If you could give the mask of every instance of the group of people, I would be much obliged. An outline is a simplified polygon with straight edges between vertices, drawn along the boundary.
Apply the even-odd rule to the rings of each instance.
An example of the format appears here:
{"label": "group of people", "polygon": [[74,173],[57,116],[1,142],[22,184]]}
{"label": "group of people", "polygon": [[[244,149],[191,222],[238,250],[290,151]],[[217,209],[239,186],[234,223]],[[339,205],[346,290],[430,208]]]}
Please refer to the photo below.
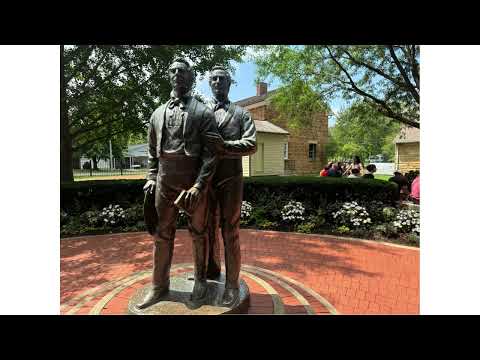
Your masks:
{"label": "group of people", "polygon": [[359,157],[360,156],[355,156],[352,162],[347,163],[339,162],[335,163],[333,162],[328,163],[328,165],[324,167],[320,173],[320,176],[342,177],[343,176],[349,178],[365,178],[374,179],[374,174],[377,170],[375,164],[370,164],[364,167]]}
{"label": "group of people", "polygon": [[[353,161],[348,163],[338,162],[331,162],[321,170],[320,175],[321,176],[357,178],[363,178],[374,179],[374,174],[377,170],[375,164],[369,164],[364,168],[363,164],[358,156],[354,156]],[[420,184],[419,171],[410,171],[404,175],[398,171],[395,171],[393,177],[389,178],[389,181],[396,183],[398,187],[399,196],[400,200],[410,200],[416,204],[420,204]]]}

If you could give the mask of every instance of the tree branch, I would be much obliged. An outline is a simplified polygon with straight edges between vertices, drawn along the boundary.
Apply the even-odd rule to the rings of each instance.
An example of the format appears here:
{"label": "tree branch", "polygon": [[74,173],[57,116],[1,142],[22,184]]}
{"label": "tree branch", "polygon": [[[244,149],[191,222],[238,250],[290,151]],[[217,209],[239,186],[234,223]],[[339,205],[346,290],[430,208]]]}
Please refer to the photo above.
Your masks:
{"label": "tree branch", "polygon": [[416,84],[417,89],[420,90],[420,79],[418,67],[418,64],[416,60],[416,52],[415,45],[412,45],[411,57],[411,61],[412,65],[411,68],[412,76]]}
{"label": "tree branch", "polygon": [[98,141],[101,140],[120,134],[127,131],[126,129],[122,129],[122,130],[117,131],[109,134],[92,139],[84,143],[78,145],[74,147],[72,147],[72,150],[75,151],[84,150],[85,147],[90,144]]}
{"label": "tree branch", "polygon": [[393,46],[389,45],[388,47],[391,55],[404,80],[409,88],[413,96],[417,103],[421,102],[420,101],[420,98],[418,93],[416,89],[411,83],[405,70],[398,59],[393,48]]}
{"label": "tree branch", "polygon": [[[131,93],[142,87],[142,86],[148,82],[149,81],[145,81],[140,84],[134,88],[127,92],[118,100],[116,105],[123,103],[130,95],[131,97]],[[82,113],[76,115],[75,118],[78,119],[84,118],[89,115],[94,111],[97,109],[95,107],[91,109],[82,114]],[[76,124],[76,122],[72,120],[69,124],[69,128],[70,127]],[[119,74],[127,70],[128,69],[123,69]],[[114,100],[107,97],[108,99],[114,101]],[[101,90],[101,87],[98,89],[96,90]],[[103,95],[104,96],[106,97],[107,96]],[[104,81],[105,82],[106,78]]]}
{"label": "tree branch", "polygon": [[386,102],[379,99],[372,95],[367,93],[359,88],[355,83],[348,72],[334,56],[327,45],[327,50],[329,53],[331,58],[337,65],[347,77],[351,86],[350,90],[360,95],[368,98],[375,102],[380,107],[384,109],[384,115],[395,119],[401,122],[417,128],[419,128],[419,122],[408,119],[397,113],[393,112],[391,108],[386,104]]}
{"label": "tree branch", "polygon": [[383,77],[388,80],[392,82],[398,86],[404,88],[404,89],[408,89],[406,85],[400,82],[396,79],[380,70],[380,69],[374,67],[367,63],[358,60],[353,57],[347,50],[343,50],[350,59],[355,63],[361,66],[363,66]]}
{"label": "tree branch", "polygon": [[[83,127],[78,130],[77,131],[72,133],[70,137],[75,138],[80,135],[90,131],[98,129],[107,125],[108,125],[112,124],[121,120],[122,119],[114,118],[114,120],[110,120],[106,122],[103,122],[94,126],[88,127]],[[97,119],[101,118],[103,114],[98,116],[95,118]]]}

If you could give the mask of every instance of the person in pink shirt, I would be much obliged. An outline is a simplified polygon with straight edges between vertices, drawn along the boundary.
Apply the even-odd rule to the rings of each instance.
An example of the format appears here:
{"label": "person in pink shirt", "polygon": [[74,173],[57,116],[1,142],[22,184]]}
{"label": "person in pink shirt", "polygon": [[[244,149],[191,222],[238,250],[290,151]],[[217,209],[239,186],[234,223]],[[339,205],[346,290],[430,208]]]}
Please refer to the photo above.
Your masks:
{"label": "person in pink shirt", "polygon": [[411,187],[411,192],[410,196],[414,202],[414,203],[419,204],[420,202],[420,180],[419,175],[420,177],[419,173],[416,178],[413,181]]}

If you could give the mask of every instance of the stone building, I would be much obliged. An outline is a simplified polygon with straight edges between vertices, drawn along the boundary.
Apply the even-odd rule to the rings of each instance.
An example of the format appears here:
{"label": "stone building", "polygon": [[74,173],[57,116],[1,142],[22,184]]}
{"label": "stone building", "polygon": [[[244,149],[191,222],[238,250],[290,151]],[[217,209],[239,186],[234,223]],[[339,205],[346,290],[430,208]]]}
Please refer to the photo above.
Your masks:
{"label": "stone building", "polygon": [[[267,91],[267,83],[259,83],[257,86],[257,91],[256,95],[236,102],[237,105],[241,106],[250,112],[254,120],[269,122],[285,130],[289,133],[283,144],[284,175],[318,175],[326,161],[325,147],[328,137],[328,118],[326,113],[320,113],[316,115],[312,122],[312,126],[301,130],[294,129],[289,126],[287,121],[279,119],[272,107],[269,98],[275,91]],[[261,149],[262,143],[258,142]]]}
{"label": "stone building", "polygon": [[395,169],[403,173],[413,170],[420,170],[420,130],[416,128],[408,126],[404,126],[398,135],[394,140],[395,146]]}

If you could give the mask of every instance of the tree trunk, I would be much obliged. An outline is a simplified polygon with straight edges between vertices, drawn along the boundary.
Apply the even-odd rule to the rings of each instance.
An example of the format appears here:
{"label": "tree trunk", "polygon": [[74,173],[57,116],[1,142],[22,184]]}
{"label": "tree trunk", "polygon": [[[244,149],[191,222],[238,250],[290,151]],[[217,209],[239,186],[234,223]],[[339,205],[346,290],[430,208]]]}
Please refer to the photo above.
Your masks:
{"label": "tree trunk", "polygon": [[[70,135],[67,131],[66,135],[65,132],[61,138],[61,147],[60,151],[61,165],[60,163],[61,171],[61,182],[73,182],[73,160],[72,143]],[[62,121],[63,124],[63,118]]]}
{"label": "tree trunk", "polygon": [[69,132],[66,102],[64,68],[64,47],[62,44],[60,53],[61,77],[61,84],[60,95],[61,99],[60,104],[61,127],[60,140],[61,145],[60,152],[60,177],[61,182],[73,182],[73,164],[72,143],[72,139]]}
{"label": "tree trunk", "polygon": [[93,170],[98,170],[98,160],[97,156],[93,156],[92,158],[93,162]]}

